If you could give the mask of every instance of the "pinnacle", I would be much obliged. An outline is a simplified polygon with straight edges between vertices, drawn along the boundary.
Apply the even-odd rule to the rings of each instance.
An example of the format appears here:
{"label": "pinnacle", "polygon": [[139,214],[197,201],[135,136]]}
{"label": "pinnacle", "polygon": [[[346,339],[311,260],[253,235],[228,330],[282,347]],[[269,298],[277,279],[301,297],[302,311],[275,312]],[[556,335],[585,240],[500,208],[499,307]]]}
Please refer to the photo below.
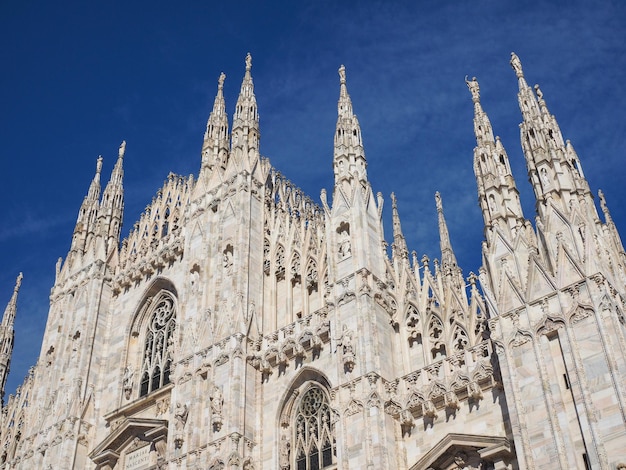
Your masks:
{"label": "pinnacle", "polygon": [[14,288],[14,292],[18,292],[21,286],[22,281],[23,277],[23,273],[21,272],[20,272],[16,280],[16,284]]}

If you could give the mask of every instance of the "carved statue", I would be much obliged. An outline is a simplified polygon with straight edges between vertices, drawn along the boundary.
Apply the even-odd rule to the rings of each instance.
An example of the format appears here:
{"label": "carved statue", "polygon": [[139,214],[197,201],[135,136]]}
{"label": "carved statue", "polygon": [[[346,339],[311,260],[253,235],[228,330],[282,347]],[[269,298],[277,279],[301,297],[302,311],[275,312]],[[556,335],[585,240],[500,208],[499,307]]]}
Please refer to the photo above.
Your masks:
{"label": "carved statue", "polygon": [[346,81],[346,77],[345,66],[343,65],[341,65],[338,71],[340,78],[340,83],[345,83]]}
{"label": "carved statue", "polygon": [[213,415],[221,417],[223,405],[223,394],[221,388],[215,385],[211,399],[211,410]]}
{"label": "carved statue", "polygon": [[286,436],[283,434],[281,438],[280,447],[279,464],[281,469],[288,469],[290,466],[289,460],[290,448],[290,443]]}
{"label": "carved statue", "polygon": [[232,253],[230,250],[226,250],[223,254],[223,266],[225,270],[228,274],[232,273],[233,260],[232,259]]}
{"label": "carved statue", "polygon": [[350,371],[354,368],[355,362],[355,358],[354,349],[352,341],[352,332],[343,324],[342,335],[337,341],[337,345],[342,347],[343,363],[346,370]]}
{"label": "carved statue", "polygon": [[340,259],[344,259],[351,256],[351,245],[349,235],[346,231],[342,231],[340,237],[338,249],[339,257]]}
{"label": "carved statue", "polygon": [[186,404],[177,403],[175,409],[174,413],[175,425],[175,429],[178,431],[182,431],[186,423],[188,415],[188,408]]}
{"label": "carved statue", "polygon": [[511,54],[511,58],[510,63],[513,68],[515,72],[517,77],[519,78],[523,77],[523,73],[520,59],[519,58],[513,51]]}
{"label": "carved statue", "polygon": [[130,367],[126,366],[123,378],[123,389],[126,399],[129,400],[131,395],[134,382],[133,380],[134,376],[134,370]]}
{"label": "carved statue", "polygon": [[479,85],[477,81],[476,77],[473,77],[471,81],[467,80],[467,76],[466,78],[466,83],[470,91],[472,96],[472,100],[475,102],[478,102],[480,98],[480,94]]}

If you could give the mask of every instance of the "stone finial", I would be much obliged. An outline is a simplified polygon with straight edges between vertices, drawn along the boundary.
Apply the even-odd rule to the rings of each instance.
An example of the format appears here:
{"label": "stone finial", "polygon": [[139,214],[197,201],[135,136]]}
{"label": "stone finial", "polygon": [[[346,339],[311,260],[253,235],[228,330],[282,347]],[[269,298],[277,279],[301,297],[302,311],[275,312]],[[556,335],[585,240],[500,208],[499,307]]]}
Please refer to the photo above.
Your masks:
{"label": "stone finial", "polygon": [[437,190],[435,194],[436,208],[438,213],[442,213],[443,211],[442,203],[440,194]]}
{"label": "stone finial", "polygon": [[23,277],[23,273],[21,271],[16,278],[16,283],[14,288],[14,292],[18,292],[21,286],[22,281]]}

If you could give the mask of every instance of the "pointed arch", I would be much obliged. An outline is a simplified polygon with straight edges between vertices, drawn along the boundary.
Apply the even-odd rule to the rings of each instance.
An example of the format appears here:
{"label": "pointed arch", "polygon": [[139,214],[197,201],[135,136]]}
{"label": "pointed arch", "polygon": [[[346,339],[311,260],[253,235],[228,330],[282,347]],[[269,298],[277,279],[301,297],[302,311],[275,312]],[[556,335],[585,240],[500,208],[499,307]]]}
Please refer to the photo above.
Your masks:
{"label": "pointed arch", "polygon": [[166,278],[158,277],[146,288],[141,301],[132,318],[128,340],[127,360],[122,379],[122,387],[125,398],[129,400],[132,396],[144,396],[170,383],[170,372],[173,359],[173,352],[174,334],[177,322],[177,303],[178,293],[172,282]]}
{"label": "pointed arch", "polygon": [[336,441],[333,416],[336,412],[331,408],[330,391],[331,387],[327,377],[322,373],[306,366],[297,375],[282,400],[282,405],[279,409],[279,464],[280,470],[293,468],[305,470],[317,470],[331,467],[336,464]]}
{"label": "pointed arch", "polygon": [[162,387],[170,382],[170,374],[172,362],[172,349],[171,345],[174,339],[174,332],[176,324],[176,301],[168,291],[161,291],[156,295],[148,316],[148,320],[143,328],[143,357],[139,372],[139,396],[143,396]]}

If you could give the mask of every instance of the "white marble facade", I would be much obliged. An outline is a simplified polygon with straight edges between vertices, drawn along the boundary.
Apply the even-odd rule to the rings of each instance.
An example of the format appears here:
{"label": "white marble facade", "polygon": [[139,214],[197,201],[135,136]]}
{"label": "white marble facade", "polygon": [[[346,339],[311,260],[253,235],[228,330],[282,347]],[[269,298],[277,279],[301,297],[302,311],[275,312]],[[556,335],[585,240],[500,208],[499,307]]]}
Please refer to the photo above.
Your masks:
{"label": "white marble facade", "polygon": [[[393,240],[389,251],[381,226],[382,196],[369,185],[359,123],[353,111],[342,65],[333,161],[335,187],[316,204],[259,155],[259,123],[249,55],[230,130],[223,95],[223,74],[207,125],[198,178],[170,175],[126,238],[120,241],[123,201],[124,142],[108,184],[100,191],[101,160],[82,204],[68,254],[58,267],[41,354],[22,386],[3,406],[0,469],[412,469],[463,469],[618,468],[626,463],[626,329],[624,314],[626,255],[602,194],[600,219],[576,152],[548,110],[541,91],[527,86],[519,59],[513,54],[511,62],[519,84],[522,145],[539,212],[534,223],[524,216],[506,153],[482,107],[477,79],[467,82],[474,105],[476,142],[474,166],[485,227],[482,268],[465,280],[452,250],[440,196],[436,195],[441,245],[441,260],[419,259],[409,252],[402,232],[397,201],[392,194]],[[3,386],[9,365],[19,280],[2,322],[0,372]]]}

